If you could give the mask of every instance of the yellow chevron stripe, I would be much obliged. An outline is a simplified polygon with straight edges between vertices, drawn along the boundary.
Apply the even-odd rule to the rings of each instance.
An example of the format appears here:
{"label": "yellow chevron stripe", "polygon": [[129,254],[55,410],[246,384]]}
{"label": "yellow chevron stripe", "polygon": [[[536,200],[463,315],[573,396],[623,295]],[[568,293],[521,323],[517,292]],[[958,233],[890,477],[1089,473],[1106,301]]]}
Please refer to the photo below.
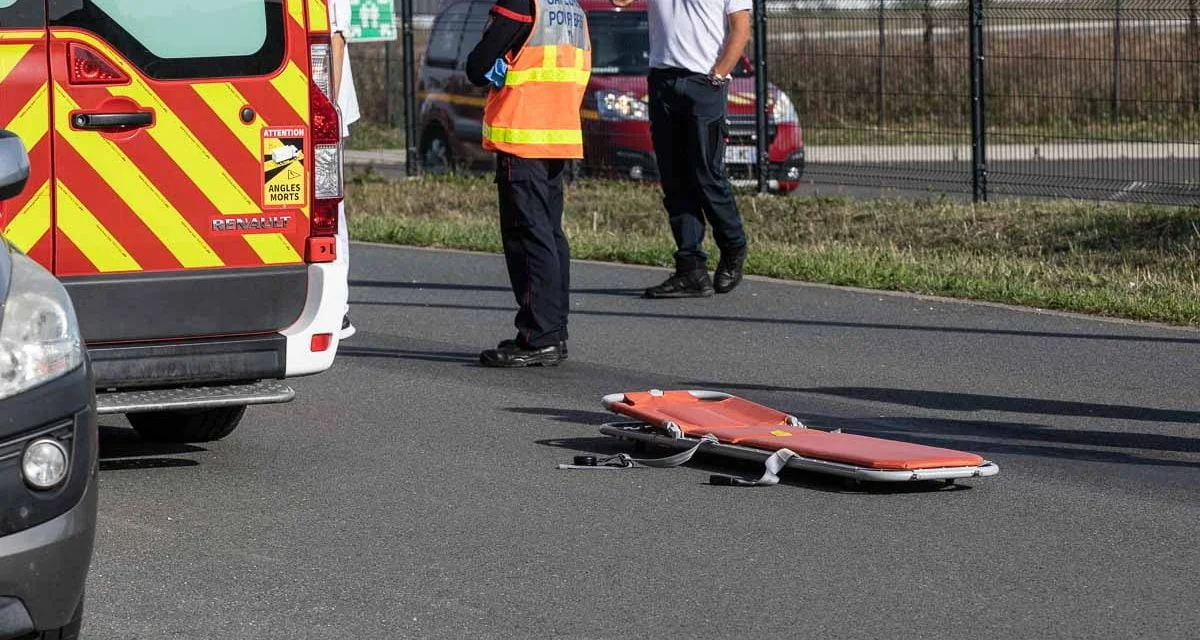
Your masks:
{"label": "yellow chevron stripe", "polygon": [[300,26],[303,28],[305,25],[303,0],[287,0],[287,6],[288,12],[293,20]]}
{"label": "yellow chevron stripe", "polygon": [[103,53],[132,79],[130,85],[109,87],[109,91],[112,95],[129,97],[143,107],[156,111],[156,123],[146,131],[172,158],[219,211],[224,214],[244,214],[262,212],[257,204],[237,183],[224,167],[196,137],[173,110],[145,83],[141,73],[112,52],[112,47],[90,34],[72,32],[68,34],[53,34],[56,39],[78,40],[86,43]]}
{"label": "yellow chevron stripe", "polygon": [[325,0],[308,0],[309,32],[322,32],[329,31],[330,26],[327,7]]}
{"label": "yellow chevron stripe", "polygon": [[43,85],[26,104],[6,126],[10,132],[16,134],[30,151],[47,135],[49,124],[49,97],[47,85]]}
{"label": "yellow chevron stripe", "polygon": [[[307,121],[308,117],[308,100],[309,78],[294,62],[290,61],[287,66],[270,82],[274,87],[300,117]],[[287,123],[276,123],[281,126]]]}
{"label": "yellow chevron stripe", "polygon": [[57,226],[100,272],[140,271],[141,267],[110,233],[83,205],[78,199],[62,182],[58,182],[56,187],[57,195]]}
{"label": "yellow chevron stripe", "polygon": [[38,40],[45,37],[45,31],[40,29],[35,30],[31,29],[19,30],[5,29],[0,31],[0,41],[21,40]]}
{"label": "yellow chevron stripe", "polygon": [[60,136],[83,157],[89,160],[93,168],[184,267],[216,267],[225,265],[219,257],[167,198],[159,191],[130,159],[114,143],[95,133],[73,131],[69,126],[69,114],[80,107],[68,93],[56,84],[54,105],[57,130]]}
{"label": "yellow chevron stripe", "polygon": [[21,210],[16,213],[9,221],[6,227],[2,230],[4,235],[23,252],[28,253],[42,238],[51,227],[51,214],[49,186],[49,180],[40,186],[34,195]]}
{"label": "yellow chevron stripe", "polygon": [[[220,120],[239,140],[254,157],[260,161],[261,145],[260,132],[255,123],[243,124],[240,119],[235,121],[227,115],[237,113],[244,106],[250,103],[231,83],[200,83],[192,85],[194,90]],[[261,123],[269,127],[269,123]]]}
{"label": "yellow chevron stripe", "polygon": [[290,264],[302,262],[302,258],[295,249],[281,233],[270,233],[266,234],[251,234],[243,236],[245,240],[265,264]]}
{"label": "yellow chevron stripe", "polygon": [[33,44],[11,44],[0,47],[0,83],[1,85],[8,76],[17,65],[32,48]]}

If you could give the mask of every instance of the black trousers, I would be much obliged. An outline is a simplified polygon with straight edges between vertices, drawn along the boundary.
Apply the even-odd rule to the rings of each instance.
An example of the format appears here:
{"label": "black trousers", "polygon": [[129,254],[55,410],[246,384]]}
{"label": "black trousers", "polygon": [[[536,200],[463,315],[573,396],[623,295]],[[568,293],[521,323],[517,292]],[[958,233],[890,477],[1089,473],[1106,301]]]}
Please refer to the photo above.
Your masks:
{"label": "black trousers", "polygon": [[721,252],[746,245],[746,236],[724,165],[727,103],[727,87],[714,87],[703,74],[674,69],[652,69],[649,76],[649,111],[651,131],[664,198],[664,204],[677,248],[675,260],[678,271],[705,268],[707,255],[702,246],[706,231],[705,221],[712,225],[714,239]]}
{"label": "black trousers", "polygon": [[569,308],[569,280],[570,258],[568,242],[562,229],[564,160],[523,158],[500,152],[497,156],[496,182],[499,195],[500,223],[503,245],[511,286],[519,308],[514,323],[518,331],[518,341],[522,346],[538,348],[556,344],[567,339],[567,320]]}

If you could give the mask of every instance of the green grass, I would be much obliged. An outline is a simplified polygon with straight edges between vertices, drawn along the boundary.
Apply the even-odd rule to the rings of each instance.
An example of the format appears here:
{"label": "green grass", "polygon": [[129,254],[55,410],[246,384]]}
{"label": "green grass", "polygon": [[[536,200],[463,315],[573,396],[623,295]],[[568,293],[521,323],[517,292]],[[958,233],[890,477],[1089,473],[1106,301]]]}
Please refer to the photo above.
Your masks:
{"label": "green grass", "polygon": [[346,142],[346,148],[354,150],[405,149],[405,130],[401,127],[394,128],[364,119],[357,122],[350,127],[350,135]]}
{"label": "green grass", "polygon": [[[1200,209],[1085,202],[1001,202],[978,206],[941,199],[913,200],[766,197],[749,195],[738,198],[753,245],[746,271],[777,278],[966,298],[1200,327]],[[455,177],[398,181],[367,179],[348,185],[351,232],[355,239],[398,244],[500,252],[495,187],[487,178]],[[657,189],[634,183],[583,181],[568,189],[565,222],[574,257],[669,267],[673,248]]]}

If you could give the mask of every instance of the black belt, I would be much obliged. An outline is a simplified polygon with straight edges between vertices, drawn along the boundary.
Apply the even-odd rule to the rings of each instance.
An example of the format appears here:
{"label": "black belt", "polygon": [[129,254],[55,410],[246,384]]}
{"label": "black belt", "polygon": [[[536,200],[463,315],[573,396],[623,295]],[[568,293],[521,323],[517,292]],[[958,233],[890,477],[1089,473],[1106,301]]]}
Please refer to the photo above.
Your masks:
{"label": "black belt", "polygon": [[705,76],[706,74],[700,73],[685,69],[673,67],[661,68],[655,68],[650,69],[650,75],[672,79],[695,76]]}

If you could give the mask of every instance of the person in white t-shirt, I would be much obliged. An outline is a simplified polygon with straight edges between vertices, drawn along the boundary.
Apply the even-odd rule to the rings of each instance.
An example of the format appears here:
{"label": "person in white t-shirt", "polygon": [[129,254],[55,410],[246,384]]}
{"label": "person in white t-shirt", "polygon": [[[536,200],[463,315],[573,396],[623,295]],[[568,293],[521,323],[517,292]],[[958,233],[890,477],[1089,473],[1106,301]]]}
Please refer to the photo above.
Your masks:
{"label": "person in white t-shirt", "polygon": [[[644,296],[652,298],[706,297],[730,291],[740,283],[747,252],[747,239],[724,165],[728,84],[750,38],[750,16],[753,0],[647,0],[650,39],[649,112],[652,137],[666,208],[676,245],[675,273],[661,284],[647,289]],[[703,248],[707,220],[712,225],[714,239],[720,251],[720,261],[712,279],[707,272],[707,255]],[[628,7],[635,0],[610,0],[617,7]]]}
{"label": "person in white t-shirt", "polygon": [[[351,16],[350,0],[330,0],[329,7],[331,30],[331,41],[332,61],[331,78],[333,95],[340,112],[343,139],[350,135],[350,126],[360,118],[360,114],[348,50]],[[344,202],[339,207],[338,231],[336,238],[336,261],[345,264],[349,273],[349,241]],[[348,311],[348,301],[339,339],[347,339],[355,333],[355,329],[349,318]]]}

